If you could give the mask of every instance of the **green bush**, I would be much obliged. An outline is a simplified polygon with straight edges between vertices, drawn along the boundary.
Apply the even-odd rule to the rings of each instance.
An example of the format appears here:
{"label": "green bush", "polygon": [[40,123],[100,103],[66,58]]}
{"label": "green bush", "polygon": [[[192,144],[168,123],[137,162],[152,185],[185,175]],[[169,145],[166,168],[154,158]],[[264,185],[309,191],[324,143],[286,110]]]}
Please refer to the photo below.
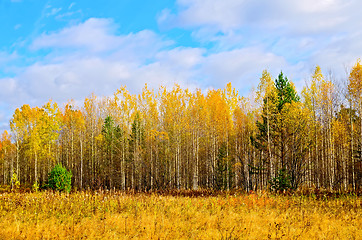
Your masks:
{"label": "green bush", "polygon": [[48,182],[47,186],[52,189],[54,190],[70,192],[71,188],[71,181],[72,175],[71,171],[67,171],[61,164],[57,164],[48,175]]}

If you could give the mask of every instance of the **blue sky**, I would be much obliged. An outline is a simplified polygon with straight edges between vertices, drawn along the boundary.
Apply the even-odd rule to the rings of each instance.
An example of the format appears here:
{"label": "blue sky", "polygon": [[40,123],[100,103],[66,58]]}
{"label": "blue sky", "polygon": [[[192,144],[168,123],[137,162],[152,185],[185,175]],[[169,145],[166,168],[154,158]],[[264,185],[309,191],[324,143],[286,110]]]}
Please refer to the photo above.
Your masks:
{"label": "blue sky", "polygon": [[269,70],[274,77],[282,70],[300,89],[309,78],[315,66],[320,65],[326,74],[332,72],[336,81],[346,79],[346,74],[356,60],[362,56],[362,1],[354,0],[305,0],[301,1],[281,0],[222,0],[164,0],[160,1],[118,0],[67,1],[63,0],[0,0],[0,30],[2,34],[0,40],[0,130],[7,129],[9,120],[15,108],[28,104],[41,106],[50,98],[62,104],[71,99],[80,101],[93,92],[97,95],[104,96],[110,95],[124,84],[133,93],[139,92],[146,82],[151,88],[158,89],[159,85],[172,86],[176,83],[192,89],[199,88],[203,89],[224,87],[230,81],[243,95],[247,95],[252,87],[257,85],[263,69]]}

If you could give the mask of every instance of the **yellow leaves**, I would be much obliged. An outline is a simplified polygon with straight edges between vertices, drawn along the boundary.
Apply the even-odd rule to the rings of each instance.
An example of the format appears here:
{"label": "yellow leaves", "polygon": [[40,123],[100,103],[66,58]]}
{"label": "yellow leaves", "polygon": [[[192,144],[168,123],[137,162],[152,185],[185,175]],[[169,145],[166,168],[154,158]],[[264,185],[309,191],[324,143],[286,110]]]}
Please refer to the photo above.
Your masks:
{"label": "yellow leaves", "polygon": [[158,111],[157,100],[153,91],[148,89],[147,84],[145,84],[145,86],[140,96],[139,97],[139,102],[138,104],[141,112],[143,112],[145,116],[146,115],[149,120],[150,121],[147,121],[149,129],[153,127],[157,124],[159,112]]}
{"label": "yellow leaves", "polygon": [[235,112],[234,111],[241,99],[238,92],[235,88],[232,87],[231,83],[228,83],[225,90],[224,89],[224,93],[226,96],[227,102],[229,106],[231,112]]}
{"label": "yellow leaves", "polygon": [[307,136],[309,133],[309,129],[311,125],[311,120],[312,120],[310,112],[310,110],[306,108],[304,108],[302,103],[300,102],[293,102],[291,103],[287,103],[283,109],[279,121],[283,121],[282,127],[286,129],[289,133],[293,135],[296,134],[300,136]]}
{"label": "yellow leaves", "polygon": [[160,110],[161,118],[164,124],[165,130],[174,132],[181,129],[184,125],[185,116],[186,98],[186,93],[176,84],[171,91],[167,91],[166,87],[161,87],[159,95],[160,97]]}
{"label": "yellow leaves", "polygon": [[169,140],[169,137],[167,132],[155,130],[156,129],[153,129],[149,131],[149,135],[152,140],[161,140],[161,141],[165,140]]}
{"label": "yellow leaves", "polygon": [[315,69],[313,77],[312,77],[314,81],[312,82],[320,82],[324,80],[324,77],[321,70],[320,66],[317,65]]}
{"label": "yellow leaves", "polygon": [[9,133],[5,130],[4,131],[1,136],[0,141],[3,143],[11,143],[11,137]]}
{"label": "yellow leaves", "polygon": [[270,74],[267,70],[263,70],[262,76],[260,79],[259,85],[258,85],[256,94],[257,94],[256,100],[257,102],[261,102],[265,97],[275,92],[275,87],[274,83]]}
{"label": "yellow leaves", "polygon": [[357,100],[357,104],[362,104],[362,103],[358,103],[358,101],[361,102],[362,100],[362,68],[361,61],[359,58],[356,63],[352,69],[350,73],[349,78],[348,90],[350,95],[356,100]]}
{"label": "yellow leaves", "polygon": [[83,115],[81,111],[79,110],[75,110],[72,104],[71,103],[67,103],[65,107],[64,112],[61,117],[63,119],[61,120],[64,126],[65,127],[70,130],[73,130],[82,131],[85,129],[85,120]]}
{"label": "yellow leaves", "polygon": [[315,70],[309,87],[305,87],[302,92],[302,96],[304,100],[304,106],[311,110],[311,114],[315,116],[321,116],[330,118],[332,113],[332,106],[334,94],[335,93],[334,84],[329,80],[325,79],[323,75],[319,66],[317,66]]}
{"label": "yellow leaves", "polygon": [[239,162],[238,162],[234,164],[234,169],[237,171],[241,169],[242,169],[242,164]]}
{"label": "yellow leaves", "polygon": [[105,140],[104,136],[102,135],[104,134],[98,134],[95,138],[96,141],[100,143],[103,143]]}
{"label": "yellow leaves", "polygon": [[333,132],[333,138],[336,144],[341,144],[344,146],[348,146],[349,142],[348,141],[348,132],[344,123],[337,119],[334,119],[332,123],[332,127],[333,129],[332,134]]}
{"label": "yellow leaves", "polygon": [[54,152],[49,151],[50,147],[59,136],[61,114],[57,104],[51,101],[50,101],[41,108],[37,107],[31,107],[28,105],[23,105],[21,109],[17,109],[14,114],[10,124],[12,131],[15,133],[16,141],[28,146],[25,151],[29,156],[37,158],[37,156],[42,156],[45,158],[53,158]]}
{"label": "yellow leaves", "polygon": [[224,93],[219,90],[210,90],[207,95],[206,99],[207,109],[209,110],[208,114],[209,120],[209,126],[210,130],[215,129],[214,134],[217,134],[221,139],[225,139],[225,138],[232,126],[232,113],[227,102],[227,100]]}
{"label": "yellow leaves", "polygon": [[93,111],[94,113],[96,101],[97,99],[95,95],[93,93],[90,98],[85,98],[84,103],[84,109],[87,114],[91,114]]}
{"label": "yellow leaves", "polygon": [[310,117],[310,111],[307,109],[303,108],[303,104],[300,102],[293,102],[291,103],[286,103],[285,107],[286,108],[282,110],[283,116],[286,121],[290,121],[292,122],[298,119],[309,119]]}
{"label": "yellow leaves", "polygon": [[263,115],[267,116],[269,119],[272,114],[276,112],[277,108],[277,101],[274,100],[278,98],[277,93],[275,85],[270,74],[265,70],[264,70],[257,89],[256,96],[256,101],[260,107],[257,111],[261,110]]}
{"label": "yellow leaves", "polygon": [[309,87],[307,86],[303,88],[302,95],[303,97],[305,102],[304,102],[308,107],[314,111],[315,111],[316,105],[320,103],[321,95],[321,85],[324,81],[324,77],[319,66],[316,66],[314,73],[312,76],[312,79]]}
{"label": "yellow leaves", "polygon": [[6,152],[12,147],[11,138],[10,134],[5,130],[1,135],[0,138],[0,159],[4,157]]}
{"label": "yellow leaves", "polygon": [[125,129],[130,128],[130,124],[131,125],[135,115],[135,111],[139,110],[138,109],[137,98],[135,95],[131,95],[126,89],[123,85],[114,95],[114,101],[118,102],[116,110],[115,108],[115,117],[116,121],[120,123]]}
{"label": "yellow leaves", "polygon": [[334,85],[333,84],[331,81],[322,81],[320,88],[321,90],[321,96],[320,101],[322,105],[323,108],[326,108],[332,104],[333,98]]}

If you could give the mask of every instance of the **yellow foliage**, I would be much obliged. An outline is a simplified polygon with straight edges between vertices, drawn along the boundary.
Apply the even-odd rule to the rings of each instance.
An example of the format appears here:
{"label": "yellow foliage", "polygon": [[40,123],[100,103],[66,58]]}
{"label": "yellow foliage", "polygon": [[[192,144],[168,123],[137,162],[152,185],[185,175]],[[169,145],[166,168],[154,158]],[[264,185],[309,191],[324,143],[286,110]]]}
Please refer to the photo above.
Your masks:
{"label": "yellow foliage", "polygon": [[358,99],[362,98],[362,68],[361,61],[359,58],[356,63],[352,69],[349,76],[349,81],[348,88],[349,92],[353,97]]}

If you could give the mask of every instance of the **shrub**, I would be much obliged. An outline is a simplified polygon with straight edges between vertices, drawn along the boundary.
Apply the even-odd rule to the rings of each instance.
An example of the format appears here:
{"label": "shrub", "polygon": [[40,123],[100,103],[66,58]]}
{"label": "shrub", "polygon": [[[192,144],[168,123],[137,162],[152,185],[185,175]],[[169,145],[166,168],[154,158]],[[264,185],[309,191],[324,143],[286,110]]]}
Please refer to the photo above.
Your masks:
{"label": "shrub", "polygon": [[54,190],[70,192],[71,188],[71,181],[72,175],[71,171],[67,171],[61,164],[57,164],[48,175],[48,182],[47,186],[52,189]]}
{"label": "shrub", "polygon": [[38,191],[40,187],[39,186],[38,182],[34,182],[34,184],[32,186],[32,190],[36,192]]}
{"label": "shrub", "polygon": [[12,190],[19,189],[20,187],[20,181],[19,181],[16,173],[14,172],[11,179],[11,186]]}

